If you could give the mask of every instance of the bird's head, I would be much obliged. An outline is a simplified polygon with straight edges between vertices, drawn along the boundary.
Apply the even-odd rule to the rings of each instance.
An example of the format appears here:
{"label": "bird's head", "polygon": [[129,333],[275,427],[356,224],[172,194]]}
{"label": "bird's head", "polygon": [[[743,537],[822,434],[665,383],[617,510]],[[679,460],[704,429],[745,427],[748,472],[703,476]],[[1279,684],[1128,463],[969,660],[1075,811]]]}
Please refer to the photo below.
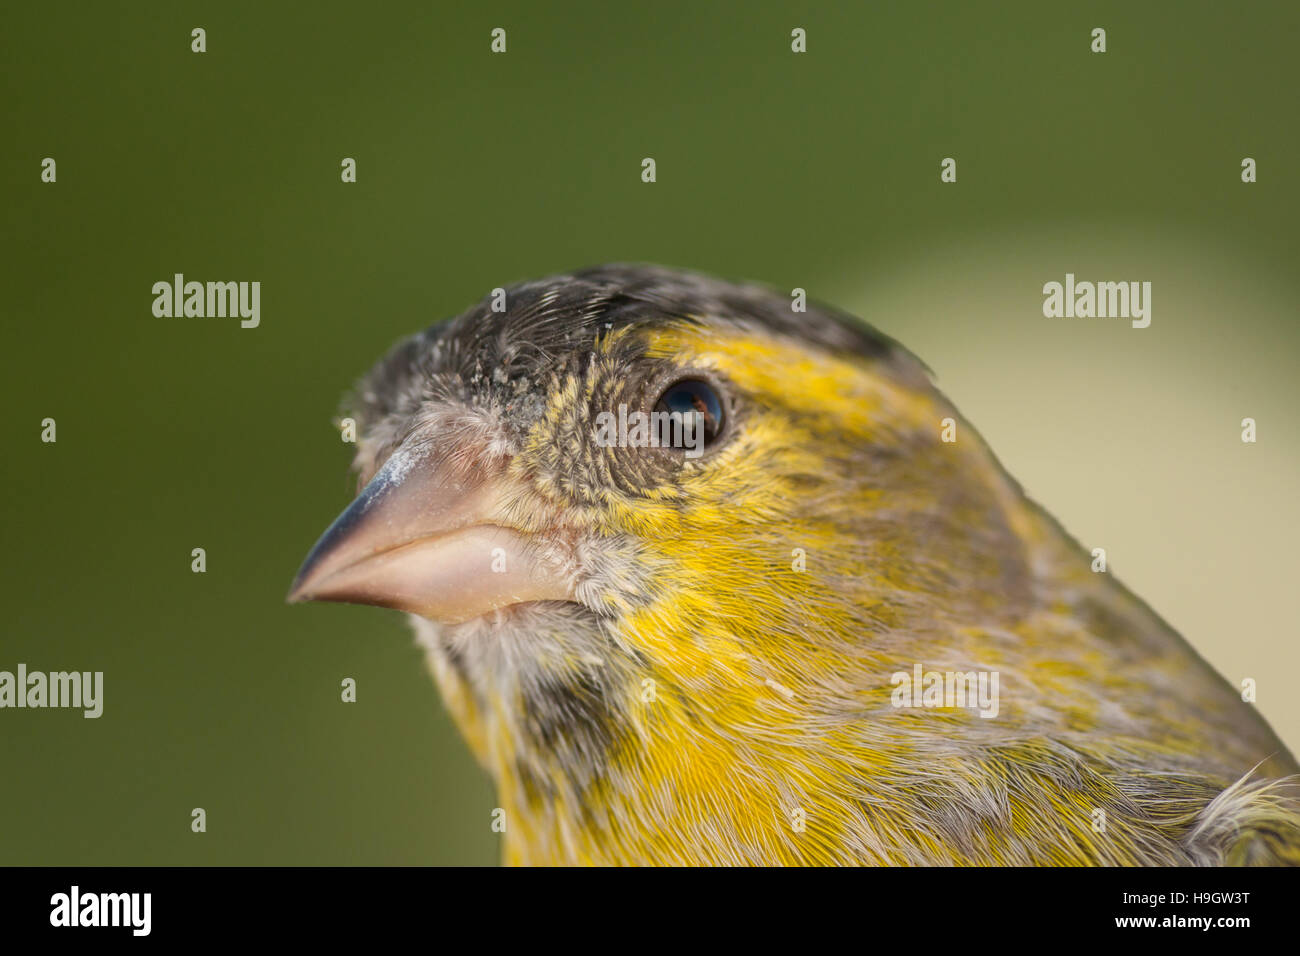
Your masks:
{"label": "bird's head", "polygon": [[[655,752],[656,737],[689,751],[692,736],[720,742],[744,733],[755,747],[777,727],[800,724],[806,734],[837,710],[888,708],[889,680],[909,642],[951,638],[943,622],[974,601],[987,621],[1011,613],[1026,580],[1018,493],[972,431],[944,442],[944,429],[964,427],[917,361],[889,339],[845,317],[761,288],[648,267],[611,266],[520,284],[400,344],[361,382],[352,409],[362,428],[357,457],[361,493],[312,549],[294,585],[291,598],[375,604],[411,612],[447,701],[478,755],[520,801],[573,799],[634,769],[667,782],[675,755]],[[696,752],[691,774],[713,773]]]}

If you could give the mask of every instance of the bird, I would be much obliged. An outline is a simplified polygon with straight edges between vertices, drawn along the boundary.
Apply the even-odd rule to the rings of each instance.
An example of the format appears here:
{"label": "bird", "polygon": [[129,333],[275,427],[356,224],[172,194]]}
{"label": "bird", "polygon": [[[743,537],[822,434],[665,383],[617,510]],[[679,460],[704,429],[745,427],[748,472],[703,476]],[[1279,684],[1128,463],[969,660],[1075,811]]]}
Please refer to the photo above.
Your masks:
{"label": "bird", "polygon": [[[346,403],[357,424],[357,496],[309,551],[288,600],[360,603],[406,612],[448,713],[497,787],[505,865],[803,865],[1045,866],[1293,865],[1300,862],[1300,802],[1296,761],[1253,706],[1112,573],[1094,571],[1090,555],[1011,477],[976,431],[935,386],[933,372],[898,342],[851,315],[752,283],[652,265],[607,264],[498,288],[469,310],[400,341],[360,381]],[[994,706],[972,706],[961,690],[996,691]]]}

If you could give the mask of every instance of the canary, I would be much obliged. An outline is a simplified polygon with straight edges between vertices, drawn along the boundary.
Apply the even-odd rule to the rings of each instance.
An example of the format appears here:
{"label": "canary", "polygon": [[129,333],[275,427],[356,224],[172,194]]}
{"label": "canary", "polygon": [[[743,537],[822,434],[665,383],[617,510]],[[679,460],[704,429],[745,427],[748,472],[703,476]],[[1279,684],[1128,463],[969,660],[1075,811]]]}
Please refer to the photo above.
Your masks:
{"label": "canary", "polygon": [[754,286],[653,267],[611,265],[502,288],[468,311],[399,343],[360,383],[350,408],[362,429],[356,457],[361,492],[308,554],[289,599],[365,603],[408,611],[448,710],[497,786],[504,817],[504,861],[513,864],[817,864],[1060,865],[1282,864],[1300,862],[1300,812],[1294,759],[1258,714],[1154,612],[1105,572],[1022,490],[905,348],[850,317]]}

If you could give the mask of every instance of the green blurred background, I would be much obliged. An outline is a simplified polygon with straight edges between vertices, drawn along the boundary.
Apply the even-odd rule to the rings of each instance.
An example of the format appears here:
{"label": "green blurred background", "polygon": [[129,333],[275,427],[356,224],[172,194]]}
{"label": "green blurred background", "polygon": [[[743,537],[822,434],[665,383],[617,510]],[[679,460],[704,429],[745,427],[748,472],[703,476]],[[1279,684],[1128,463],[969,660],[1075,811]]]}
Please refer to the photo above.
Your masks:
{"label": "green blurred background", "polygon": [[[331,423],[341,394],[395,340],[513,280],[611,260],[646,260],[795,288],[855,312],[912,347],[1024,485],[1231,679],[1256,678],[1261,709],[1293,748],[1300,744],[1296,623],[1297,347],[1299,4],[1095,3],[1070,14],[1041,3],[647,4],[232,3],[20,4],[6,11],[0,45],[5,330],[1,668],[104,670],[105,715],[88,721],[75,711],[0,710],[0,864],[495,863],[492,790],[450,726],[401,614],[343,606],[285,606],[283,596],[304,552],[350,497],[349,452]],[[1140,331],[1117,319],[1045,320],[1040,287],[1069,271],[1083,279],[1152,281],[1153,325]],[[154,318],[151,285],[178,272],[197,280],[261,280],[262,326],[242,331],[236,319]],[[1257,418],[1260,443],[1241,444],[1239,421]],[[939,183],[940,159],[958,159],[958,183]],[[508,53],[489,54],[489,31],[507,29]],[[1240,182],[1242,157],[1259,161],[1259,183]],[[40,443],[42,418],[58,420],[58,444]],[[358,703],[339,703],[339,682],[358,680]],[[340,183],[341,158],[357,159],[358,183]],[[208,833],[190,833],[192,807],[207,809]],[[1094,26],[1108,30],[1108,53],[1089,52]],[[790,53],[794,26],[808,30],[808,53]],[[193,547],[207,549],[207,574],[190,573]],[[190,29],[202,26],[209,51],[190,53]],[[639,181],[645,156],[658,161],[658,183]],[[57,159],[58,183],[39,181],[45,156]]]}

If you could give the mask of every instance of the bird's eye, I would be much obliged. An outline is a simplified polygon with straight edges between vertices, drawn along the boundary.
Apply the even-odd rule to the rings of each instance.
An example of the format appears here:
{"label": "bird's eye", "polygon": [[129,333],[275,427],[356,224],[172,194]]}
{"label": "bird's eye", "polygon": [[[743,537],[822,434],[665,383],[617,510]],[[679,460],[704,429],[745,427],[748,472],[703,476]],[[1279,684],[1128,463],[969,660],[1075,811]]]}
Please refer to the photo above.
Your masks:
{"label": "bird's eye", "polygon": [[658,431],[661,447],[684,448],[690,458],[692,450],[697,454],[712,443],[721,435],[724,424],[723,403],[716,389],[706,381],[695,379],[684,379],[668,386],[653,407],[658,419]]}

